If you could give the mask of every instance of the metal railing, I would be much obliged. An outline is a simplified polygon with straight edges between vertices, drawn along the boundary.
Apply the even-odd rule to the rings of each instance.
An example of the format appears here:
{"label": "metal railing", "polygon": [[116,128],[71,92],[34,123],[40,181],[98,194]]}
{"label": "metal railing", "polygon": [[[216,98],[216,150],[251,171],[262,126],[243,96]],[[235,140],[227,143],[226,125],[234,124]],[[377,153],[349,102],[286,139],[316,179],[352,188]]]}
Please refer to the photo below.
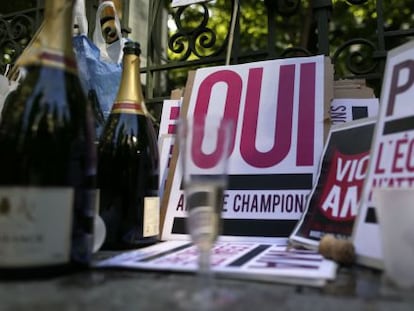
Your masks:
{"label": "metal railing", "polygon": [[38,1],[38,6],[33,8],[1,16],[0,17],[0,51],[1,55],[0,62],[0,69],[3,74],[7,65],[13,65],[16,60],[23,50],[27,45],[41,23],[42,17],[42,8]]}
{"label": "metal railing", "polygon": [[[230,32],[217,31],[221,29],[229,29],[233,21],[235,29],[231,47],[230,64],[236,64],[269,59],[322,54],[330,56],[335,70],[335,79],[356,78],[366,79],[379,97],[384,65],[388,50],[410,39],[414,34],[413,22],[414,18],[410,8],[414,6],[414,0],[406,7],[397,7],[409,1],[357,0],[236,0],[214,1],[177,8],[169,8],[170,0],[150,0],[149,18],[148,22],[147,65],[142,70],[146,75],[145,95],[149,106],[156,113],[160,111],[163,99],[168,98],[172,89],[184,86],[187,72],[198,67],[225,64],[230,40]],[[0,16],[0,70],[4,71],[6,64],[13,64],[39,26],[42,18],[43,0],[37,0],[37,6],[31,9]],[[97,6],[98,0],[87,1],[87,13],[92,17]],[[166,23],[162,19],[168,11],[170,29],[168,37],[161,35],[166,32],[161,29]],[[399,10],[401,23],[396,25],[388,14],[393,10]],[[258,20],[250,21],[246,13],[251,7],[260,14]],[[251,43],[254,37],[249,28],[253,22],[260,31],[257,42]],[[354,27],[349,23],[345,30],[339,21],[344,18],[355,21]],[[224,15],[212,14],[219,4]],[[362,20],[358,20],[358,15],[366,17]],[[238,15],[233,14],[236,5]],[[129,0],[124,0],[127,9]],[[219,23],[214,20],[221,18]]]}
{"label": "metal railing", "polygon": [[[24,50],[39,27],[43,19],[44,4],[44,0],[31,1],[36,4],[28,9],[13,12],[6,14],[0,14],[0,70],[3,74],[8,65],[12,66],[22,52]],[[85,3],[88,20],[94,20],[95,12],[98,6],[99,0],[86,0]],[[27,5],[29,8],[30,4]]]}
{"label": "metal railing", "polygon": [[[230,17],[236,4],[240,12],[236,17],[234,38],[231,51],[231,64],[236,64],[254,61],[287,57],[323,54],[331,57],[335,72],[335,79],[365,79],[379,97],[387,51],[392,48],[408,40],[414,35],[413,16],[409,8],[414,7],[414,1],[408,6],[401,9],[400,24],[392,24],[392,16],[387,15],[391,8],[403,4],[384,0],[308,0],[270,0],[256,1],[233,0],[224,2],[229,3],[224,9]],[[209,22],[217,17],[210,15],[211,10],[219,1],[170,9],[170,17],[176,28],[168,37],[168,59],[160,57],[159,39],[155,35],[160,32],[154,27],[149,31],[148,50],[148,66],[144,70],[147,74],[147,100],[150,104],[157,105],[161,103],[164,97],[168,97],[172,88],[182,86],[183,82],[179,76],[171,74],[175,71],[195,69],[204,66],[225,64],[225,56],[229,39],[228,35],[220,41],[215,29],[210,28]],[[263,12],[263,16],[265,32],[261,38],[263,44],[255,49],[244,46],[250,34],[247,33],[249,20],[244,14],[254,4],[256,11]],[[150,16],[156,18],[165,1],[153,0],[150,9]],[[169,82],[166,88],[157,88],[157,78],[164,72],[169,76]],[[192,17],[191,11],[196,11],[200,15],[198,24],[192,28],[184,20]],[[336,21],[344,18],[355,21],[355,28],[349,23],[349,34],[344,33],[343,25]],[[229,18],[225,26],[229,30],[232,20]],[[358,20],[358,15],[365,16],[366,20]],[[149,25],[154,25],[155,21],[149,21]],[[286,36],[279,36],[282,32]],[[175,77],[179,82],[174,81]]]}

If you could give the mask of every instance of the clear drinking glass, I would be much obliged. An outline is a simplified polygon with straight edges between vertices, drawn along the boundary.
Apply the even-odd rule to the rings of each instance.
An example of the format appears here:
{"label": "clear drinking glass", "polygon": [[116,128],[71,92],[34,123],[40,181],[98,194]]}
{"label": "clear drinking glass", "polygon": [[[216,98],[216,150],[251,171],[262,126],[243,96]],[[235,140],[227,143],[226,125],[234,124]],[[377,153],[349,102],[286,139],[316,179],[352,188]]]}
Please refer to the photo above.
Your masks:
{"label": "clear drinking glass", "polygon": [[203,303],[212,302],[218,293],[212,286],[212,276],[210,264],[210,252],[221,231],[221,214],[223,207],[224,192],[227,187],[228,177],[228,161],[233,140],[233,121],[214,116],[205,116],[185,119],[181,121],[178,130],[178,137],[180,145],[180,153],[183,176],[183,183],[187,214],[187,229],[192,241],[198,250],[198,270],[200,282],[200,286],[195,294]]}

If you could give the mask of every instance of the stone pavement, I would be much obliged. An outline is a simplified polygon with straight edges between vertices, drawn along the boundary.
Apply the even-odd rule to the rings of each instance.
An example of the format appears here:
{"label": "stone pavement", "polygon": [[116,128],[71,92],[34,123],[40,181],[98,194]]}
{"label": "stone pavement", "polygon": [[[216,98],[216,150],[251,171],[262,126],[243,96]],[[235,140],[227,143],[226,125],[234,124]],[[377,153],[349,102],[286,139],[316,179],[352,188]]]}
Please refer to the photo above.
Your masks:
{"label": "stone pavement", "polygon": [[[28,281],[0,281],[0,311],[18,311],[22,310],[39,311],[118,310],[150,311],[165,310],[204,310],[198,303],[185,303],[185,295],[197,287],[197,278],[193,274],[120,270],[90,270],[88,271],[46,280]],[[414,290],[404,291],[395,290],[384,282],[380,272],[358,267],[346,268],[340,267],[336,280],[321,288],[252,281],[216,278],[216,287],[230,294],[226,300],[221,301],[209,310],[260,311],[293,310],[297,311],[304,310],[350,311],[363,310],[371,311],[382,310],[386,311],[414,310]]]}

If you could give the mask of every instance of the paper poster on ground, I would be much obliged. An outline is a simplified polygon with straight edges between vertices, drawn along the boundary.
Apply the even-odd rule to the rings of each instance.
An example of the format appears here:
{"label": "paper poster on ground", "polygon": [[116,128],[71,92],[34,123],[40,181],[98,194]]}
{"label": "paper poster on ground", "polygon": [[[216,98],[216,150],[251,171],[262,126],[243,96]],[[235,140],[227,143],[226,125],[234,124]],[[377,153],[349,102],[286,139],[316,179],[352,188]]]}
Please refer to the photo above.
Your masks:
{"label": "paper poster on ground", "polygon": [[[305,285],[318,287],[323,286],[330,280],[335,279],[337,266],[333,261],[325,259],[318,253],[314,251],[304,250],[288,249],[286,240],[270,244],[251,242],[228,242],[220,241],[216,243],[212,250],[211,268],[214,273],[224,277],[258,280],[263,281]],[[93,267],[102,268],[118,268],[181,272],[197,272],[197,261],[198,253],[195,246],[185,241],[167,241],[142,249],[129,251],[95,263]]]}

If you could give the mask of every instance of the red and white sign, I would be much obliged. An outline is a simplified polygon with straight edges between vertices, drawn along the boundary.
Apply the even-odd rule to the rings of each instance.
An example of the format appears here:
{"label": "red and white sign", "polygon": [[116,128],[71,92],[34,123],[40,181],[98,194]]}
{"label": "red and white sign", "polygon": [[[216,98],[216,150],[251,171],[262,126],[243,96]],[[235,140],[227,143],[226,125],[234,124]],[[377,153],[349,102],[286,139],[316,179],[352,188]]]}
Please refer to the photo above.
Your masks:
{"label": "red and white sign", "polygon": [[178,99],[174,100],[164,100],[160,123],[158,138],[158,142],[160,158],[159,162],[159,196],[162,197],[164,193],[169,168],[172,155],[172,151],[175,139],[177,124],[179,118],[182,101],[182,99]]}
{"label": "red and white sign", "polygon": [[361,200],[360,208],[354,229],[353,237],[358,263],[382,269],[382,251],[376,212],[372,199],[372,189],[376,187],[396,188],[409,187],[414,187],[414,61],[414,41],[413,41],[392,50],[388,53],[380,101],[380,111],[374,135],[369,168]]}
{"label": "red and white sign", "polygon": [[[322,190],[322,196],[319,203],[324,216],[334,221],[344,221],[353,220],[357,213],[357,206],[359,199],[361,190],[365,176],[370,153],[367,152],[354,155],[348,155],[337,152],[333,155],[331,170],[327,178],[333,187],[327,187]],[[342,190],[344,185],[345,191]]]}
{"label": "red and white sign", "polygon": [[[324,56],[308,57],[266,61],[237,65],[206,68],[197,70],[188,106],[188,115],[194,116],[208,114],[218,115],[234,121],[235,129],[230,157],[229,185],[224,198],[222,236],[227,238],[238,237],[258,239],[259,238],[288,237],[304,210],[306,199],[312,187],[323,147],[323,138],[325,63]],[[171,239],[186,235],[185,224],[186,211],[183,192],[181,188],[181,174],[178,160],[175,170],[163,230],[162,239]]]}
{"label": "red and white sign", "polygon": [[365,178],[368,170],[370,149],[374,130],[376,122],[376,118],[365,118],[353,121],[333,126],[329,133],[320,164],[318,179],[308,201],[306,210],[290,238],[294,242],[316,249],[320,240],[325,234],[332,234],[339,238],[347,238],[351,236],[353,227],[357,214]]}

